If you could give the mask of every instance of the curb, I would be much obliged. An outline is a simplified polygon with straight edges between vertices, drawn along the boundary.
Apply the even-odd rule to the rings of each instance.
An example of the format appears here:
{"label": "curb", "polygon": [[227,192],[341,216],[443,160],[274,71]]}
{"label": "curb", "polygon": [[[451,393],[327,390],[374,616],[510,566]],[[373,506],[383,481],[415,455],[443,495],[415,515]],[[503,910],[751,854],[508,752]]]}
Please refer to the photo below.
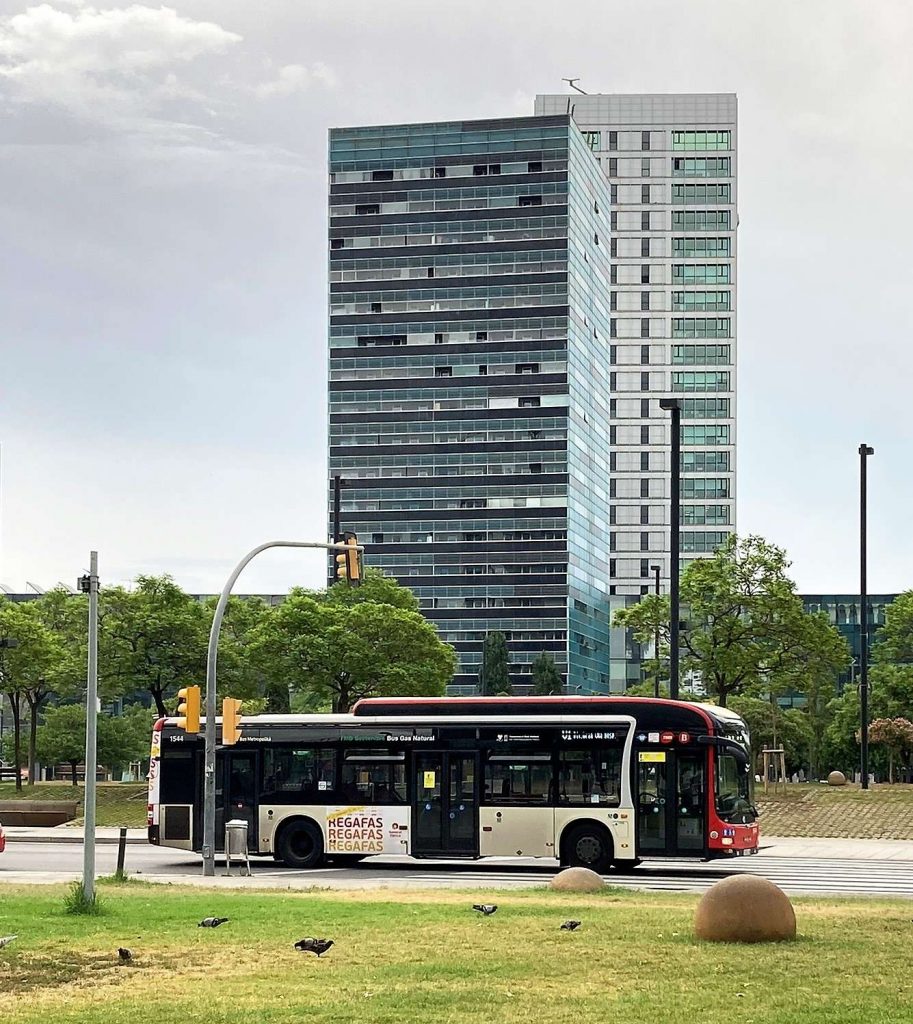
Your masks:
{"label": "curb", "polygon": [[[6,834],[6,844],[26,843],[31,844],[69,844],[83,845],[83,839],[82,833],[76,836],[42,836],[14,835]],[[118,845],[119,837],[97,836],[95,840],[96,845]],[[126,845],[148,845],[148,841],[144,838],[132,838],[128,836],[126,840]]]}

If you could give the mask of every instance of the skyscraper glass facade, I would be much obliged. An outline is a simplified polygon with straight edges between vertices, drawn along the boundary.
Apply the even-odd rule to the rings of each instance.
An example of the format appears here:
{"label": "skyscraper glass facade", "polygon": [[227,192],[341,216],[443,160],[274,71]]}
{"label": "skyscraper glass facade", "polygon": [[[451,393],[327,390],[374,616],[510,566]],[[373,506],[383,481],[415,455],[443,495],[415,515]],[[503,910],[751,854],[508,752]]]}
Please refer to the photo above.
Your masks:
{"label": "skyscraper glass facade", "polygon": [[507,634],[515,683],[522,685],[538,652],[552,654],[573,692],[605,692],[608,688],[609,435],[609,186],[596,160],[568,114],[553,116],[331,130],[329,144],[329,211],[330,347],[329,474],[342,476],[342,523],[366,542],[369,562],[413,588],[425,613],[460,655],[455,691],[476,687],[484,635],[497,629]]}

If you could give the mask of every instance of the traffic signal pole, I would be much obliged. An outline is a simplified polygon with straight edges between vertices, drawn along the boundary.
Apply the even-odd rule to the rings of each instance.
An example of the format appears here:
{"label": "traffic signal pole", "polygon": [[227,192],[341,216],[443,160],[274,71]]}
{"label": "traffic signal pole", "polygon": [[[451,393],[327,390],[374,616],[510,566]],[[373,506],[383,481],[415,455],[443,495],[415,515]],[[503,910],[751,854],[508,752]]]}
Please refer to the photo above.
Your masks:
{"label": "traffic signal pole", "polygon": [[273,548],[294,548],[319,549],[339,552],[364,551],[363,546],[351,541],[347,543],[332,543],[281,541],[272,541],[259,545],[242,558],[229,577],[220,595],[214,614],[209,638],[206,671],[204,745],[203,872],[204,877],[215,876],[215,804],[216,782],[216,712],[217,708],[216,681],[218,646],[221,627],[230,594],[241,573],[258,554]]}

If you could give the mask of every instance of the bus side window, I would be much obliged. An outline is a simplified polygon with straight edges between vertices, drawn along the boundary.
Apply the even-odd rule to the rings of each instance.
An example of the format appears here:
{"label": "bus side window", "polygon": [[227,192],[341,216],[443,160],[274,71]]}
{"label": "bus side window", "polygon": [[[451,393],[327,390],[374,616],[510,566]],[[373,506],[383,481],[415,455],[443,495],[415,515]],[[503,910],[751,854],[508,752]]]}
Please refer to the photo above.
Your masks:
{"label": "bus side window", "polygon": [[552,770],[549,758],[538,760],[525,760],[522,755],[518,758],[493,758],[485,764],[485,784],[486,800],[492,804],[549,804],[552,786]]}
{"label": "bus side window", "polygon": [[586,747],[562,750],[560,756],[558,802],[564,805],[581,805],[598,804],[604,806],[618,806],[620,799],[620,781],[622,750],[621,746],[596,745]]}
{"label": "bus side window", "polygon": [[275,801],[289,803],[321,802],[331,796],[336,786],[335,751],[331,748],[299,748],[277,746],[264,749],[263,768],[263,790],[260,801]]}

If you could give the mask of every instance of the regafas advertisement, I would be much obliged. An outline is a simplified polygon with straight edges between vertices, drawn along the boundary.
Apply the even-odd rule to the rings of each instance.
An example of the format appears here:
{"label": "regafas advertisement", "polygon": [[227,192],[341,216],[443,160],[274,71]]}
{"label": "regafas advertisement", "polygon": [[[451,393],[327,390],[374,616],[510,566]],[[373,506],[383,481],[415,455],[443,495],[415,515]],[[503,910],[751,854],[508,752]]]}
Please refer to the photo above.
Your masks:
{"label": "regafas advertisement", "polygon": [[403,854],[408,852],[409,807],[350,806],[341,808],[327,808],[325,849],[327,853],[372,854]]}

